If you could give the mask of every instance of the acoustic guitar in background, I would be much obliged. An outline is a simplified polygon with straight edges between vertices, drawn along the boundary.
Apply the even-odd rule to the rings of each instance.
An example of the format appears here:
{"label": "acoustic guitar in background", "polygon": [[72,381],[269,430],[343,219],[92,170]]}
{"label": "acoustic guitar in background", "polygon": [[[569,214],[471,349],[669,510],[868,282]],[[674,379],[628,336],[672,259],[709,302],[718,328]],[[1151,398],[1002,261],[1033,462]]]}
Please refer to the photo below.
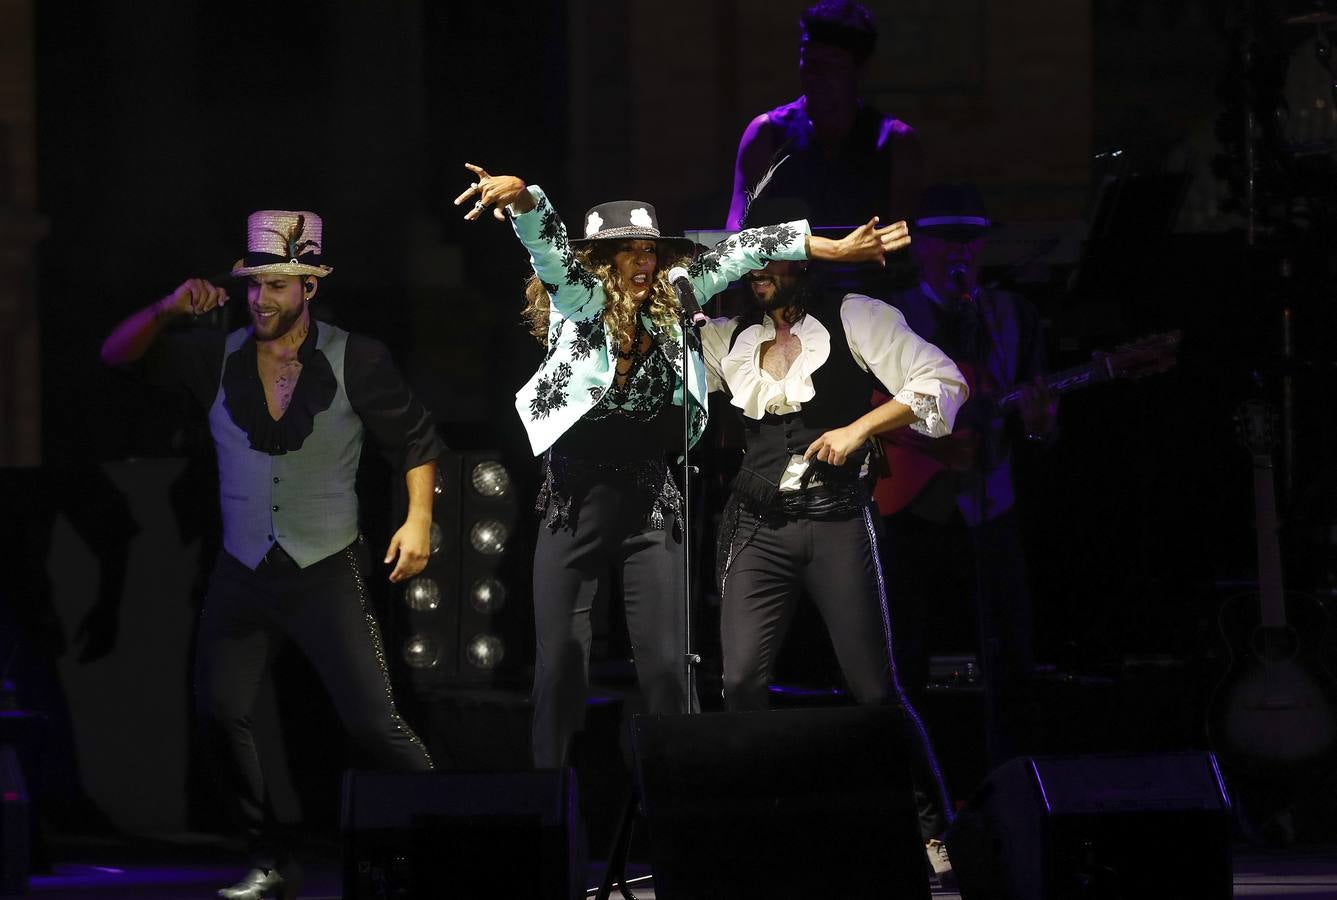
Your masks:
{"label": "acoustic guitar in background", "polygon": [[[928,438],[905,427],[880,437],[890,475],[878,481],[875,491],[879,510],[884,516],[898,512],[911,503],[937,474],[943,471],[968,472],[974,467],[980,436],[967,428],[961,428],[942,438]],[[1167,333],[1151,335],[1120,346],[1109,354],[1098,354],[1089,362],[1045,376],[1043,381],[1052,393],[1063,394],[1119,379],[1135,379],[1166,371],[1174,365],[1182,333],[1176,330]],[[1024,389],[1018,386],[993,398],[994,406],[1001,415],[1017,408]],[[873,398],[874,405],[886,401],[886,395],[878,393]],[[975,382],[971,372],[965,372],[973,391]]]}
{"label": "acoustic guitar in background", "polygon": [[1221,608],[1220,628],[1229,651],[1229,667],[1209,702],[1207,724],[1208,741],[1228,771],[1272,779],[1306,779],[1337,768],[1337,682],[1319,658],[1328,615],[1313,596],[1284,591],[1274,482],[1272,414],[1263,403],[1245,403],[1236,416],[1238,435],[1252,456],[1257,543],[1258,593],[1230,598]]}

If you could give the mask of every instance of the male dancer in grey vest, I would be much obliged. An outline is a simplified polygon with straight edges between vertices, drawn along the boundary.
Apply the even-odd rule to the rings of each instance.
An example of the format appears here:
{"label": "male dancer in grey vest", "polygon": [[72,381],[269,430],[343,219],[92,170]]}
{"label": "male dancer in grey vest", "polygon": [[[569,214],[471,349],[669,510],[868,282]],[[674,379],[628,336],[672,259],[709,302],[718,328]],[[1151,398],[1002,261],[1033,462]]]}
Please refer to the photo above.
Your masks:
{"label": "male dancer in grey vest", "polygon": [[[719,555],[724,701],[729,710],[764,709],[774,662],[804,588],[826,623],[841,670],[858,703],[901,706],[915,735],[911,763],[928,859],[941,879],[951,870],[940,836],[948,824],[945,790],[924,730],[898,682],[892,651],[890,619],[871,509],[868,461],[873,435],[908,426],[929,436],[946,435],[967,392],[962,374],[944,353],[912,332],[899,312],[879,300],[852,293],[823,300],[809,280],[807,261],[771,261],[747,278],[757,308],[749,316],[713,320],[702,329],[703,355],[712,388],[727,390],[743,424],[747,449],[721,525]],[[872,392],[879,383],[894,399],[869,411]]]}
{"label": "male dancer in grey vest", "polygon": [[384,562],[396,564],[388,578],[397,583],[422,571],[428,556],[436,461],[443,448],[425,408],[413,398],[381,343],[311,319],[309,305],[330,268],[322,262],[322,222],[314,213],[266,210],[248,219],[248,252],[231,273],[246,278],[250,326],[228,334],[204,329],[164,335],[167,324],[204,313],[226,302],[227,292],[202,279],[189,279],[169,295],[130,316],[103,342],[102,359],[112,366],[136,365],[152,382],[186,391],[206,410],[218,457],[224,545],[214,569],[200,622],[196,666],[196,708],[224,790],[249,840],[252,869],[240,882],[217,893],[232,900],[297,896],[298,869],[267,813],[264,786],[250,724],[257,687],[278,641],[292,637],[318,671],[351,737],[387,770],[430,770],[427,750],[396,712],[379,631],[366,594],[368,551],[360,532],[354,482],[366,431],[401,464],[408,490],[408,517],[392,538]]}

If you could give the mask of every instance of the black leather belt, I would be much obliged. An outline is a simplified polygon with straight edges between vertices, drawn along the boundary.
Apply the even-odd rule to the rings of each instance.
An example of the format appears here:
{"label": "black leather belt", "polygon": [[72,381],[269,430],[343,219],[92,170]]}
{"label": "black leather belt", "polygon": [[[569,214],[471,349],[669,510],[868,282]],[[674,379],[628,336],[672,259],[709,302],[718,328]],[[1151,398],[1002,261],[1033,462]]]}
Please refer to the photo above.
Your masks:
{"label": "black leather belt", "polygon": [[778,512],[788,518],[824,519],[845,518],[860,513],[868,502],[868,492],[861,482],[857,484],[836,486],[821,485],[793,491],[780,491],[777,502]]}

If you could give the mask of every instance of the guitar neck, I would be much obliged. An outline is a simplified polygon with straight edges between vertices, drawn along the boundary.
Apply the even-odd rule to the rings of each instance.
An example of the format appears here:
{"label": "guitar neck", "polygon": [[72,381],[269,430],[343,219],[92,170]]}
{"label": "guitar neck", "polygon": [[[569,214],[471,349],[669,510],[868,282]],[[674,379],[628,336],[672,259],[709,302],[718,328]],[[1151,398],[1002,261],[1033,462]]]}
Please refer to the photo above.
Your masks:
{"label": "guitar neck", "polygon": [[1261,622],[1264,627],[1279,628],[1286,625],[1280,548],[1272,462],[1269,455],[1255,458],[1254,483],[1256,514],[1258,570]]}
{"label": "guitar neck", "polygon": [[[1045,376],[1043,380],[1050,393],[1063,394],[1087,387],[1094,383],[1110,380],[1113,376],[1108,357],[1076,366]],[[1018,388],[1001,395],[996,402],[999,409],[1009,409],[1015,407],[1023,390]]]}

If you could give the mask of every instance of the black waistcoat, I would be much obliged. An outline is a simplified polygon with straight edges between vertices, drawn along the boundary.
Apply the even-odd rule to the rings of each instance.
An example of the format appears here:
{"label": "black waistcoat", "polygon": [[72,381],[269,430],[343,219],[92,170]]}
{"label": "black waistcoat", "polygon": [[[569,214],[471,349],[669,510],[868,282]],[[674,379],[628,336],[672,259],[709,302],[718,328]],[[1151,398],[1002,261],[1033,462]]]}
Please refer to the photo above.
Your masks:
{"label": "black waistcoat", "polygon": [[[829,358],[811,376],[816,395],[797,412],[781,415],[766,413],[760,420],[740,415],[746,439],[745,454],[734,487],[735,492],[763,508],[771,506],[778,498],[780,480],[793,455],[804,453],[814,440],[827,431],[850,424],[869,411],[872,392],[882,387],[875,377],[858,366],[849,348],[837,304],[824,304],[820,321],[830,336]],[[835,466],[814,459],[810,461],[809,475],[828,485],[849,484],[856,481],[870,448],[866,445],[850,455],[843,465]],[[744,329],[760,323],[760,315],[743,317],[730,339],[730,349]]]}

